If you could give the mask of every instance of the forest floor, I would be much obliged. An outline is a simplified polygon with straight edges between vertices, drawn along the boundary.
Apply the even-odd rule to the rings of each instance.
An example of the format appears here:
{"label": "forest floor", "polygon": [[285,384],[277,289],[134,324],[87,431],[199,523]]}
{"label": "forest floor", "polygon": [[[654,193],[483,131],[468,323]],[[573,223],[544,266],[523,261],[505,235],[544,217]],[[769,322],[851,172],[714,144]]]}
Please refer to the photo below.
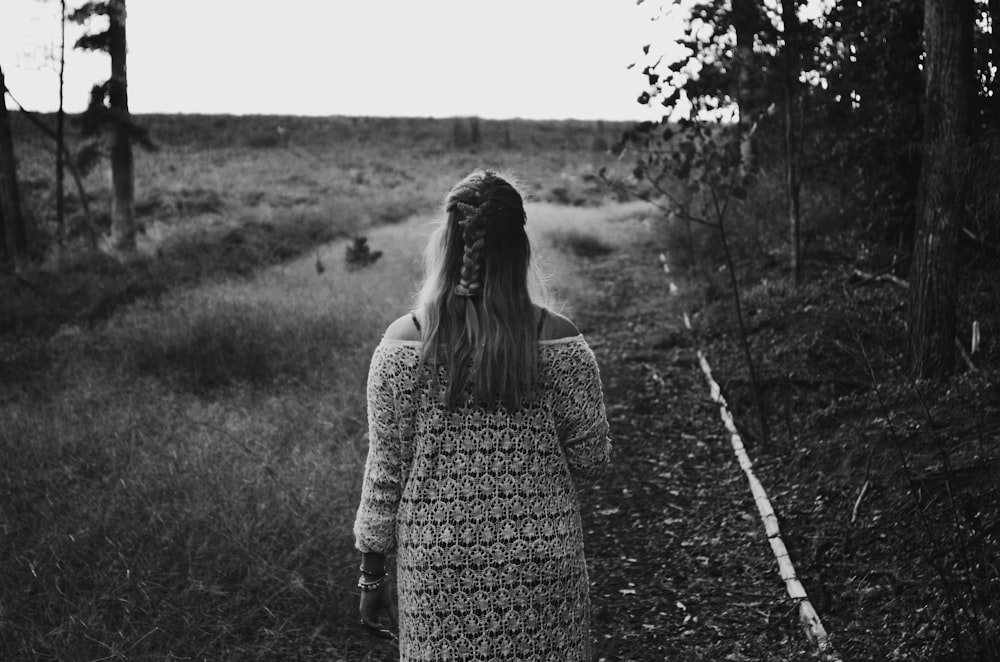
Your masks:
{"label": "forest floor", "polygon": [[667,284],[654,251],[646,255],[618,255],[592,268],[592,278],[605,285],[601,300],[577,315],[583,331],[593,345],[601,365],[614,448],[612,468],[600,482],[582,492],[587,557],[591,574],[597,656],[602,660],[785,660],[809,658],[810,647],[796,630],[796,605],[787,600],[743,475],[730,448],[728,438],[689,339],[681,330],[681,300],[667,296]]}
{"label": "forest floor", "polygon": [[586,547],[593,588],[594,622],[598,660],[762,660],[801,659],[810,649],[795,628],[796,606],[783,597],[783,589],[744,478],[730,448],[729,441],[690,342],[681,331],[681,299],[668,297],[665,277],[652,250],[649,255],[617,255],[592,268],[592,278],[605,285],[602,298],[591,309],[576,313],[582,330],[593,345],[602,369],[614,448],[611,470],[598,484],[582,492]]}
{"label": "forest floor", "polygon": [[[899,295],[887,286],[844,288],[849,269],[817,266],[809,287],[777,289],[765,274],[750,272],[760,284],[742,292],[759,379],[770,408],[771,442],[761,443],[729,298],[709,301],[670,287],[654,242],[590,262],[588,275],[603,286],[599,301],[576,315],[600,358],[615,451],[611,472],[582,495],[598,654],[600,660],[824,660],[799,627],[798,604],[787,596],[749,488],[695,355],[702,349],[734,410],[759,476],[770,496],[796,571],[828,632],[834,654],[845,660],[998,660],[996,611],[1000,605],[1000,542],[998,538],[1000,401],[995,368],[964,372],[944,389],[908,380],[890,356],[899,343]],[[689,306],[695,331],[686,332],[682,319]]]}

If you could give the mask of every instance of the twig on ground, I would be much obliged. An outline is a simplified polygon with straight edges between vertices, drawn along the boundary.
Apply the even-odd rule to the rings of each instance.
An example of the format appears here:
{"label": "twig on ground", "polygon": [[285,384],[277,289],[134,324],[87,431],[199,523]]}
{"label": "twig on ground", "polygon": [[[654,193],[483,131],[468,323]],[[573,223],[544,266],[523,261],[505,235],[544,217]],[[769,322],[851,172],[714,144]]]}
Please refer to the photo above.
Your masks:
{"label": "twig on ground", "polygon": [[955,338],[955,345],[961,357],[964,361],[971,372],[978,372],[978,369],[972,360],[971,357],[957,336]]}
{"label": "twig on ground", "polygon": [[908,289],[908,282],[889,273],[871,273],[865,272],[856,268],[852,270],[852,276],[860,279],[852,284],[857,287],[873,282],[888,282],[904,289]]}
{"label": "twig on ground", "polygon": [[870,485],[870,480],[866,479],[864,482],[852,509],[851,522],[853,525],[856,521],[859,508],[866,493]]}
{"label": "twig on ground", "polygon": [[861,503],[871,483],[871,466],[875,448],[870,445],[865,469],[865,479],[856,501],[852,510],[851,523],[854,524],[857,518],[857,514]]}

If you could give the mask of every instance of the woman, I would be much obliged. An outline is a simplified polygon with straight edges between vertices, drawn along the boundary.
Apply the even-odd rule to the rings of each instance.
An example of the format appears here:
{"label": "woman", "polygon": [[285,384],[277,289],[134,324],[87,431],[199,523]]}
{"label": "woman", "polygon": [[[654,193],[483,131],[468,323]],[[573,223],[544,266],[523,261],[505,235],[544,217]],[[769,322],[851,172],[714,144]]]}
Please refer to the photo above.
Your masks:
{"label": "woman", "polygon": [[504,179],[491,171],[475,171],[455,186],[446,199],[447,218],[428,243],[425,280],[416,311],[393,322],[373,354],[368,383],[369,452],[354,532],[362,558],[360,579],[362,624],[374,629],[383,610],[395,625],[398,615],[387,585],[385,555],[395,551],[400,654],[403,661],[444,660],[591,661],[588,584],[575,480],[596,477],[609,462],[610,444],[597,361],[572,322],[533,304],[529,294],[530,250],[521,195]]}

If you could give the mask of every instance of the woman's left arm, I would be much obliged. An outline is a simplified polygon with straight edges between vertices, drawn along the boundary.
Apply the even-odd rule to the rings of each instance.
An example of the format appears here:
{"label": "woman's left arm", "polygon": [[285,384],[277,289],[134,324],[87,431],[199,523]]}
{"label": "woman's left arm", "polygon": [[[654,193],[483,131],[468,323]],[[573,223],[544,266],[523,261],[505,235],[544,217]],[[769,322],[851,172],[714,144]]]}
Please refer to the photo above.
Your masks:
{"label": "woman's left arm", "polygon": [[400,438],[397,420],[392,378],[384,345],[379,345],[374,352],[369,372],[366,392],[369,446],[362,486],[361,498],[354,526],[356,548],[365,553],[374,552],[384,554],[395,549],[395,526],[397,510],[401,495],[402,471],[400,460]]}
{"label": "woman's left arm", "polygon": [[398,626],[397,609],[390,594],[386,575],[385,554],[395,548],[395,524],[402,488],[401,443],[396,413],[396,401],[385,346],[380,344],[374,352],[369,372],[366,392],[369,446],[362,486],[362,493],[354,527],[356,547],[363,553],[358,586],[361,591],[359,610],[362,624],[366,629],[380,637],[394,638],[394,634],[380,622],[380,613],[386,612],[390,626]]}

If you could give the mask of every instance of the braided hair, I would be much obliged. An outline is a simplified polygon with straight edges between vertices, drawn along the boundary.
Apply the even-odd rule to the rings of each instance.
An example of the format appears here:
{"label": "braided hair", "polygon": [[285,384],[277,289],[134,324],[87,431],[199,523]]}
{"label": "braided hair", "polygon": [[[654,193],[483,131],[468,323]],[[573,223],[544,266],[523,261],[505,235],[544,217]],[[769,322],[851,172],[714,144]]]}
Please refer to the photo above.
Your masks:
{"label": "braided hair", "polygon": [[447,220],[428,244],[427,277],[419,301],[427,322],[423,338],[422,363],[446,368],[445,402],[454,408],[466,397],[479,404],[493,406],[501,404],[513,409],[526,404],[537,381],[537,331],[527,283],[531,249],[524,227],[526,219],[521,194],[505,179],[492,171],[476,170],[456,185],[445,201]]}
{"label": "braided hair", "polygon": [[481,280],[483,267],[484,251],[486,241],[487,211],[484,206],[476,207],[458,201],[455,206],[464,218],[458,223],[462,229],[462,236],[464,247],[463,261],[460,273],[460,283],[453,288],[456,295],[468,298],[476,296],[482,290],[482,284]]}

